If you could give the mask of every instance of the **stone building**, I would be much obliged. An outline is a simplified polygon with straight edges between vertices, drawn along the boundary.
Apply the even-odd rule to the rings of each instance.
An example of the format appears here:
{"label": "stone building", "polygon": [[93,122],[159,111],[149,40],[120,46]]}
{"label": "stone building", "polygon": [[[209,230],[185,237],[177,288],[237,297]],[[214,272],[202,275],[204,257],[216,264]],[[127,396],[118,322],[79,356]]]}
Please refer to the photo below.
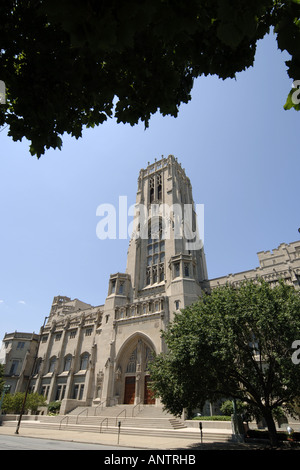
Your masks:
{"label": "stone building", "polygon": [[149,362],[153,356],[165,350],[161,332],[173,318],[174,312],[194,302],[201,294],[202,287],[207,284],[207,272],[203,247],[197,233],[196,213],[193,201],[191,184],[181,166],[172,155],[148,166],[139,173],[135,215],[133,223],[134,230],[129,245],[126,271],[109,275],[108,294],[104,304],[95,307],[63,296],[54,298],[49,317],[42,333],[36,369],[31,388],[46,395],[48,400],[62,400],[62,412],[66,412],[79,404],[96,405],[102,403],[106,406],[122,403],[129,404],[154,404],[154,399],[149,388]]}
{"label": "stone building", "polygon": [[32,333],[12,332],[14,333],[6,333],[3,339],[2,346],[0,352],[0,364],[2,364],[4,368],[4,379],[10,393],[15,393],[24,391],[29,377],[31,375],[37,350],[39,335]]}
{"label": "stone building", "polygon": [[209,281],[210,288],[214,288],[229,283],[237,285],[242,281],[251,279],[254,280],[261,277],[271,284],[276,284],[280,278],[282,279],[287,283],[294,286],[298,289],[300,288],[300,241],[296,241],[288,244],[283,243],[277,248],[272,251],[266,251],[258,252],[259,267],[249,270],[216,278]]}
{"label": "stone building", "polygon": [[65,413],[79,405],[98,406],[112,406],[116,404],[154,404],[160,401],[154,399],[149,388],[149,362],[154,355],[166,350],[161,333],[173,319],[174,313],[196,301],[204,289],[209,289],[231,282],[238,283],[244,279],[262,277],[273,283],[282,278],[299,288],[300,281],[300,241],[289,244],[282,244],[272,252],[258,253],[260,267],[252,270],[208,280],[204,250],[201,243],[190,181],[176,158],[171,155],[143,168],[139,174],[132,237],[129,242],[126,271],[110,274],[108,282],[108,294],[103,305],[95,306],[63,296],[54,297],[48,320],[42,330],[37,361],[31,385],[31,390],[44,394],[48,401],[62,400],[61,413]]}

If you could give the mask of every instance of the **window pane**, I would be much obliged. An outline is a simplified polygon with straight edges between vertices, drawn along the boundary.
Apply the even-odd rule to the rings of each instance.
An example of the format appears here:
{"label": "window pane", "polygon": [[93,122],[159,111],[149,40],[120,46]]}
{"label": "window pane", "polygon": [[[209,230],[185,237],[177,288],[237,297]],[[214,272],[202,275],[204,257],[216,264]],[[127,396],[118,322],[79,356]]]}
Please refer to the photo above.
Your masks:
{"label": "window pane", "polygon": [[65,360],[64,369],[64,371],[69,371],[71,367],[72,356],[71,358],[71,356],[67,356]]}
{"label": "window pane", "polygon": [[89,356],[88,354],[84,354],[81,359],[80,371],[81,370],[86,370],[88,365]]}
{"label": "window pane", "polygon": [[188,277],[189,275],[189,264],[185,263],[184,266],[184,275]]}

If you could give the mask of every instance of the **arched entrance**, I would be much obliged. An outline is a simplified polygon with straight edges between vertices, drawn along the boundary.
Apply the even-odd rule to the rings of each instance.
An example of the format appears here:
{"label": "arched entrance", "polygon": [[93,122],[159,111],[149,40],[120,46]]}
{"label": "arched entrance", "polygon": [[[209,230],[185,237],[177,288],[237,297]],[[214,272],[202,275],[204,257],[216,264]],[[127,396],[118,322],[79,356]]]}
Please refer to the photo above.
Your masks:
{"label": "arched entrance", "polygon": [[136,337],[130,341],[122,351],[118,362],[116,390],[119,397],[119,402],[126,404],[135,404],[139,403],[150,404],[155,404],[155,399],[150,387],[150,381],[149,364],[153,357],[154,349],[150,342],[140,337]]}

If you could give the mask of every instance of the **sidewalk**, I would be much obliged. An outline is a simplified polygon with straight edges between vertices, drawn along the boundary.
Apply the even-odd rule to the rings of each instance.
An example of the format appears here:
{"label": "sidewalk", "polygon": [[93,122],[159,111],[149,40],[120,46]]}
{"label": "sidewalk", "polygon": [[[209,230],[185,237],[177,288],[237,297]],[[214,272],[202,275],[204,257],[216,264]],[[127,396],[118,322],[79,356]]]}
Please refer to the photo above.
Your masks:
{"label": "sidewalk", "polygon": [[[99,444],[115,446],[116,451],[118,449],[122,450],[122,447],[130,447],[137,450],[173,450],[177,449],[196,450],[246,450],[258,448],[256,446],[251,446],[242,443],[224,442],[214,442],[201,444],[200,440],[200,436],[195,434],[195,439],[191,438],[186,439],[182,438],[175,438],[148,436],[140,436],[124,434],[120,433],[119,445],[117,444],[118,440],[117,434],[113,434],[85,432],[81,433],[77,431],[57,430],[33,428],[22,427],[22,423],[19,430],[19,436],[23,436],[46,439],[59,440],[84,443]],[[16,427],[0,426],[0,435],[14,435]]]}

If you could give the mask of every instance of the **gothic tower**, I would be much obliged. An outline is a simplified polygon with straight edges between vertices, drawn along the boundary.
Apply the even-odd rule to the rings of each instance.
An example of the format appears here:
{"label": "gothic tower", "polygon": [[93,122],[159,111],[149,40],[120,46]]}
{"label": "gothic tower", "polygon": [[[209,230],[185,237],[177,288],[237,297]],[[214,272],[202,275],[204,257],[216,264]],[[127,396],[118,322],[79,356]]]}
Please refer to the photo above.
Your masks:
{"label": "gothic tower", "polygon": [[[157,354],[165,350],[160,331],[165,329],[176,311],[185,307],[198,299],[207,279],[205,256],[197,225],[196,213],[192,196],[191,183],[181,166],[172,155],[149,165],[139,173],[135,212],[132,237],[129,243],[126,272],[110,275],[108,295],[104,307],[102,330],[98,346],[100,371],[103,378],[101,397],[107,404],[122,403],[154,403],[147,385],[149,378],[148,364],[154,352]],[[109,353],[103,355],[103,343],[110,346],[104,349]]]}
{"label": "gothic tower", "polygon": [[179,307],[182,308],[196,300],[201,293],[201,287],[207,278],[206,265],[202,242],[199,238],[199,233],[190,180],[175,158],[170,155],[140,171],[138,182],[138,188],[136,202],[136,215],[134,225],[134,232],[129,246],[126,272],[130,275],[132,284],[132,300],[137,299],[142,295],[154,293],[158,291],[167,295],[170,311],[176,310],[175,306],[179,303]]}

